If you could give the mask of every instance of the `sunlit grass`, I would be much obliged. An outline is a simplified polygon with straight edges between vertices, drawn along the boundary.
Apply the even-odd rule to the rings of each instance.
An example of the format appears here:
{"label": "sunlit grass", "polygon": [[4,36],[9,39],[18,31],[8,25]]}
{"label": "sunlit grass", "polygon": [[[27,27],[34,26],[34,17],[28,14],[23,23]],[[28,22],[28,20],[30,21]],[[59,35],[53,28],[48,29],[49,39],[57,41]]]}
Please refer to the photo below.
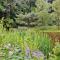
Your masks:
{"label": "sunlit grass", "polygon": [[[6,44],[11,43],[11,44],[16,46],[17,44],[22,50],[22,56],[25,56],[26,54],[25,50],[26,50],[28,46],[32,54],[32,51],[42,51],[46,57],[47,55],[48,57],[49,52],[53,51],[52,50],[52,44],[51,40],[46,33],[47,32],[60,32],[57,30],[58,31],[54,30],[50,31],[51,30],[41,30],[38,28],[22,28],[14,29],[10,29],[10,31],[3,30],[2,25],[1,25],[0,29],[1,27],[0,32],[0,47],[4,46]],[[36,60],[38,59],[32,58]]]}

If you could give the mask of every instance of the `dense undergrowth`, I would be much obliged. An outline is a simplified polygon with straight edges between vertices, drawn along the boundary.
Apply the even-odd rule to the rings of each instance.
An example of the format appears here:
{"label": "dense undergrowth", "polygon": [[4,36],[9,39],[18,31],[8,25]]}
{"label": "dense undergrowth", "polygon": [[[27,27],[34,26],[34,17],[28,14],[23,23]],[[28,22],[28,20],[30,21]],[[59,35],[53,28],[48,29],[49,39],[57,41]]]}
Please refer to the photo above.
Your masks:
{"label": "dense undergrowth", "polygon": [[57,45],[53,48],[53,46],[51,40],[47,34],[46,32],[41,32],[40,30],[34,29],[29,29],[31,28],[26,29],[22,29],[18,30],[14,29],[12,31],[12,29],[9,31],[7,31],[3,30],[2,25],[0,27],[0,60],[59,60],[60,58],[60,45],[59,44],[55,44]]}

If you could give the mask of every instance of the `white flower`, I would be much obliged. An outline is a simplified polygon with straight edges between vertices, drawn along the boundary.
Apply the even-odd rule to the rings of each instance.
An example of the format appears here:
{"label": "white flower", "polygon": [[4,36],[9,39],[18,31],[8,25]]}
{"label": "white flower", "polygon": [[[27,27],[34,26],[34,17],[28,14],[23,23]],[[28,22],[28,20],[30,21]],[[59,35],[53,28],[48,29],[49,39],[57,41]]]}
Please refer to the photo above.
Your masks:
{"label": "white flower", "polygon": [[12,56],[13,55],[13,51],[9,51],[9,56]]}
{"label": "white flower", "polygon": [[4,47],[8,49],[12,48],[11,47],[11,44],[9,43],[4,46]]}

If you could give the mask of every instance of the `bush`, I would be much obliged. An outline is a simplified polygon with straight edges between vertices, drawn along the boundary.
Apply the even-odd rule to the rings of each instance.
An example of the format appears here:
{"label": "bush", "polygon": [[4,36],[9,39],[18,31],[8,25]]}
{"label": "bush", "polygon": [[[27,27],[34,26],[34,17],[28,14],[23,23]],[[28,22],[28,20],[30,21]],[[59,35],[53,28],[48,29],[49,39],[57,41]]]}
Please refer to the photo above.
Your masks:
{"label": "bush", "polygon": [[60,44],[58,43],[57,42],[55,46],[52,50],[53,53],[50,53],[49,56],[48,60],[60,60]]}
{"label": "bush", "polygon": [[16,21],[17,23],[22,25],[29,26],[36,26],[37,24],[38,17],[37,14],[33,13],[29,13],[25,15],[22,14],[18,15],[18,17]]}

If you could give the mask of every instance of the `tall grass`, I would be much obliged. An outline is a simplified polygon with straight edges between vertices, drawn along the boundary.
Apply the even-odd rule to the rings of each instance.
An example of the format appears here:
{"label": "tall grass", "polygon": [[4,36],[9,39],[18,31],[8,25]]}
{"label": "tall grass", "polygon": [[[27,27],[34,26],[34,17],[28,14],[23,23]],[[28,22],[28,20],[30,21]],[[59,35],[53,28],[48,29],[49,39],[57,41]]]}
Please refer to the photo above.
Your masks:
{"label": "tall grass", "polygon": [[[51,42],[47,34],[46,34],[42,32],[30,29],[27,29],[27,30],[13,31],[6,32],[6,31],[1,32],[0,37],[0,44],[8,43],[9,42],[13,44],[18,44],[23,47],[24,45],[25,47],[25,43],[23,42],[26,42],[28,46],[29,46],[31,50],[35,50],[38,49],[43,50],[46,54],[49,49],[50,51],[51,46]],[[46,52],[45,50],[46,48]]]}
{"label": "tall grass", "polygon": [[6,31],[1,28],[0,33],[0,45],[1,47],[6,44],[10,43],[16,46],[16,45],[20,46],[21,50],[22,48],[23,55],[25,55],[25,51],[28,46],[31,52],[34,51],[42,51],[46,57],[52,49],[52,45],[51,40],[46,33],[42,32],[39,31],[41,30],[28,29],[23,30],[22,28],[22,30],[18,30]]}

